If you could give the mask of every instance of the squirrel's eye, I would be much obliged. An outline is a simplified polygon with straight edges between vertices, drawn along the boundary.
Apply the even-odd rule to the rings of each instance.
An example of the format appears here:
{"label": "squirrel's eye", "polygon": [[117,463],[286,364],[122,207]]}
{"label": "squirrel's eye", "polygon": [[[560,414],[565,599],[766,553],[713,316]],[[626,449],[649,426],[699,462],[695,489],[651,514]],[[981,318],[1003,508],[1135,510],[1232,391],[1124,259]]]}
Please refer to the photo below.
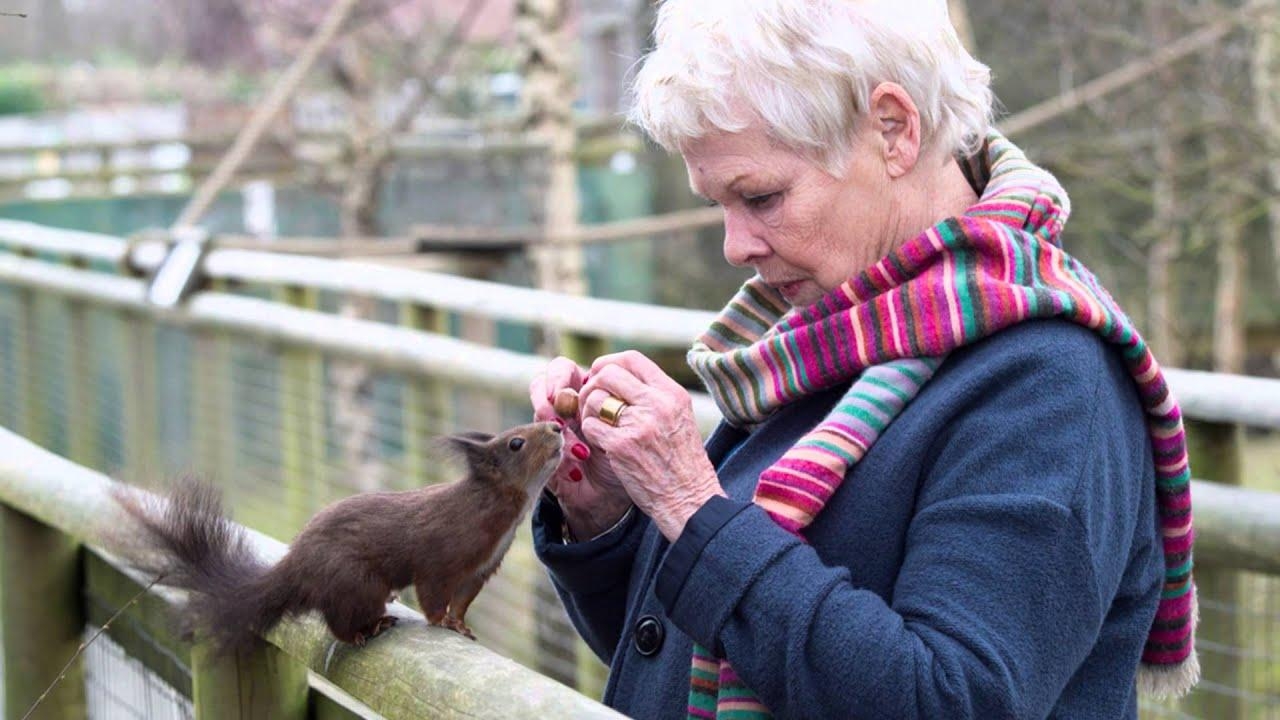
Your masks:
{"label": "squirrel's eye", "polygon": [[508,446],[513,451],[517,451],[521,450],[525,443],[525,439],[517,437],[510,440]]}

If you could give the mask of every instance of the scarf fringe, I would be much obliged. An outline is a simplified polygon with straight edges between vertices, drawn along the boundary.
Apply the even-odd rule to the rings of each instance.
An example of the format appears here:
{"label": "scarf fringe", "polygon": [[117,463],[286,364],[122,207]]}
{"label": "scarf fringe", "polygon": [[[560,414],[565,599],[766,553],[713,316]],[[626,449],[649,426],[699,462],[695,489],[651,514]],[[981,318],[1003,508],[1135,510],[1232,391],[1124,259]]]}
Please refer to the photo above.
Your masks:
{"label": "scarf fringe", "polygon": [[[1142,662],[1139,667],[1136,682],[1139,695],[1158,700],[1181,698],[1191,691],[1201,679],[1201,668],[1194,645],[1187,658],[1175,665],[1159,665]],[[1198,590],[1193,584],[1190,617],[1193,638],[1199,622]]]}
{"label": "scarf fringe", "polygon": [[1171,666],[1140,664],[1137,677],[1137,687],[1140,695],[1158,700],[1173,699],[1185,696],[1200,680],[1201,670],[1197,655],[1194,651],[1187,658],[1177,665]]}

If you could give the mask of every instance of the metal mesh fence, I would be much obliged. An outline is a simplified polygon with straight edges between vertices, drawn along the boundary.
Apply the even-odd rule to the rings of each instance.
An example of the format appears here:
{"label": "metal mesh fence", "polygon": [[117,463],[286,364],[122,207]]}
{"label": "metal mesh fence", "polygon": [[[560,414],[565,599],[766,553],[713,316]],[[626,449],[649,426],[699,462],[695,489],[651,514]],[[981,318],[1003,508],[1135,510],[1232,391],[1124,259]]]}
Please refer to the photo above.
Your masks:
{"label": "metal mesh fence", "polygon": [[[482,389],[443,385],[429,378],[379,370],[317,352],[243,336],[156,323],[137,314],[77,304],[58,297],[0,285],[0,424],[84,465],[129,482],[157,488],[180,474],[195,473],[221,486],[232,518],[286,542],[323,506],[354,493],[378,489],[403,489],[454,479],[461,471],[435,444],[439,436],[464,430],[497,431],[530,420],[527,399],[503,398]],[[493,650],[598,696],[605,670],[576,638],[532,551],[529,529],[525,522],[501,568],[471,608],[467,619],[481,642]],[[456,324],[471,332],[497,334],[470,321]],[[396,307],[375,307],[375,317],[395,317]]]}
{"label": "metal mesh fence", "polygon": [[[89,720],[191,720],[194,716],[191,701],[148,669],[141,661],[128,655],[123,648],[104,634],[96,639],[85,651],[84,658],[87,713]],[[91,639],[98,628],[90,626],[85,630],[85,641]]]}

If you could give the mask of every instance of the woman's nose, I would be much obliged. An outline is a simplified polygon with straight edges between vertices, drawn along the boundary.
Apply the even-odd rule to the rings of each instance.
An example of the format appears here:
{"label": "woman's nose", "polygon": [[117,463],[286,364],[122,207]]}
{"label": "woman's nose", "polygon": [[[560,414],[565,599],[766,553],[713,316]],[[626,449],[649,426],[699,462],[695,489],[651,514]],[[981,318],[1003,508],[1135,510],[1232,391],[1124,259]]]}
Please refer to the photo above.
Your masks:
{"label": "woman's nose", "polygon": [[725,233],[723,247],[723,253],[726,260],[732,265],[741,267],[752,265],[768,255],[770,251],[769,244],[752,229],[751,225],[738,217],[736,213],[729,211],[725,213]]}

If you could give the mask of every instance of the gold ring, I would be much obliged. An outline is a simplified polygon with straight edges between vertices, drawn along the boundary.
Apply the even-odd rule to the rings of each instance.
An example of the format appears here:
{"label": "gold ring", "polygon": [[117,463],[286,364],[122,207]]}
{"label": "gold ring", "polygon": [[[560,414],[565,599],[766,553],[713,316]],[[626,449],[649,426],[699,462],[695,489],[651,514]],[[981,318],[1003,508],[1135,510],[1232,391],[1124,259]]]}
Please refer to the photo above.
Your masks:
{"label": "gold ring", "polygon": [[616,427],[622,413],[628,406],[628,403],[617,397],[612,395],[608,395],[603,402],[599,410],[598,416],[603,421],[612,426]]}

